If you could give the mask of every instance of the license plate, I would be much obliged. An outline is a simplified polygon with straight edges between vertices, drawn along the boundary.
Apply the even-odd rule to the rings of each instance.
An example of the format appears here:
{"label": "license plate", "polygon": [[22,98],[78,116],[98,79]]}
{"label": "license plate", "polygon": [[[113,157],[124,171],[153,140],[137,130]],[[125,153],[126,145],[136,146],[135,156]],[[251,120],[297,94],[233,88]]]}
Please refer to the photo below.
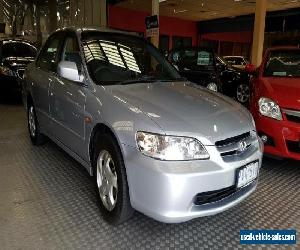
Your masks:
{"label": "license plate", "polygon": [[259,162],[257,161],[249,164],[238,169],[237,174],[237,188],[240,188],[245,186],[249,184],[257,178],[259,170]]}

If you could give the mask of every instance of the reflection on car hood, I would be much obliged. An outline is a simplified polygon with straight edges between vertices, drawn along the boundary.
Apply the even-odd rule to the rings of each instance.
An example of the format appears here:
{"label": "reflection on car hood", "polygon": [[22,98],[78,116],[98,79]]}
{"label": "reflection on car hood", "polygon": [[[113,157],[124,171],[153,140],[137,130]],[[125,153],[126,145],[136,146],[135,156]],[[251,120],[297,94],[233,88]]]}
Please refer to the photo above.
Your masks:
{"label": "reflection on car hood", "polygon": [[192,136],[198,135],[208,139],[207,143],[213,143],[217,140],[223,139],[240,134],[253,129],[249,114],[242,106],[228,98],[220,94],[215,93],[191,83],[184,82],[166,83],[157,82],[148,84],[143,83],[137,84],[118,86],[110,86],[109,89],[114,97],[118,98],[124,106],[126,104],[131,111],[142,112],[154,121],[168,134]]}
{"label": "reflection on car hood", "polygon": [[300,109],[300,78],[285,78],[275,77],[271,77],[269,78],[264,78],[263,81],[265,87],[270,95],[270,97],[274,99],[281,107],[288,108]]}

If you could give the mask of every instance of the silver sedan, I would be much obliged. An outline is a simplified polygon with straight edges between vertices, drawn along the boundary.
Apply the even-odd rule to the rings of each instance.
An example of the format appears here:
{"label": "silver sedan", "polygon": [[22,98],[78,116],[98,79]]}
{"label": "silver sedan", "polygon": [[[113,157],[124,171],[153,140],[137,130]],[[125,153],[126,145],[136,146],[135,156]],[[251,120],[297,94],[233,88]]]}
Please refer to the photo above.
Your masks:
{"label": "silver sedan", "polygon": [[[35,61],[26,69],[23,90],[28,117],[29,134],[33,144],[40,145],[50,138],[85,167],[94,178],[100,208],[105,218],[113,224],[121,223],[130,217],[137,210],[157,220],[170,223],[181,222],[202,216],[212,215],[227,210],[242,201],[254,191],[256,187],[262,159],[262,144],[257,135],[254,122],[249,112],[233,100],[187,81],[179,76],[175,68],[167,62],[157,49],[145,40],[131,34],[109,30],[67,28],[57,31],[50,36]],[[206,61],[205,54],[197,54],[197,62]]]}

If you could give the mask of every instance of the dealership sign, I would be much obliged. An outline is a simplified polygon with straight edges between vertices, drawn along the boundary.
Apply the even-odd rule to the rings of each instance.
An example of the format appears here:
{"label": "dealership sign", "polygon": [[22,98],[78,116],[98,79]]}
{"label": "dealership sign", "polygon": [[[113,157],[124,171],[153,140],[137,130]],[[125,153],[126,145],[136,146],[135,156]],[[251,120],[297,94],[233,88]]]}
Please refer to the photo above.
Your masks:
{"label": "dealership sign", "polygon": [[152,15],[154,16],[150,16],[146,17],[145,21],[146,27],[146,35],[147,37],[151,37],[154,36],[159,35],[159,25],[158,16],[156,15]]}

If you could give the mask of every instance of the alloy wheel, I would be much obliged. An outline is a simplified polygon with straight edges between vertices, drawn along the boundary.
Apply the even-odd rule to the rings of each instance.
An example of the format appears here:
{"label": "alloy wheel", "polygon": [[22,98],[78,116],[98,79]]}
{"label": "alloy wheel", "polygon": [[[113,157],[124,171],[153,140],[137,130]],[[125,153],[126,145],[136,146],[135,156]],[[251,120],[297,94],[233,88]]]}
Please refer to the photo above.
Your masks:
{"label": "alloy wheel", "polygon": [[244,103],[248,101],[250,94],[250,90],[248,85],[246,84],[240,84],[239,86],[238,84],[236,95],[237,99],[240,103]]}
{"label": "alloy wheel", "polygon": [[33,106],[30,106],[28,113],[29,130],[31,137],[33,137],[34,138],[36,134],[36,128],[35,115]]}
{"label": "alloy wheel", "polygon": [[114,162],[109,152],[105,150],[102,150],[99,155],[97,162],[97,171],[96,175],[97,179],[97,185],[100,197],[102,202],[104,206],[108,211],[112,211],[114,208],[117,202],[117,193],[118,189],[117,180],[117,175]]}

